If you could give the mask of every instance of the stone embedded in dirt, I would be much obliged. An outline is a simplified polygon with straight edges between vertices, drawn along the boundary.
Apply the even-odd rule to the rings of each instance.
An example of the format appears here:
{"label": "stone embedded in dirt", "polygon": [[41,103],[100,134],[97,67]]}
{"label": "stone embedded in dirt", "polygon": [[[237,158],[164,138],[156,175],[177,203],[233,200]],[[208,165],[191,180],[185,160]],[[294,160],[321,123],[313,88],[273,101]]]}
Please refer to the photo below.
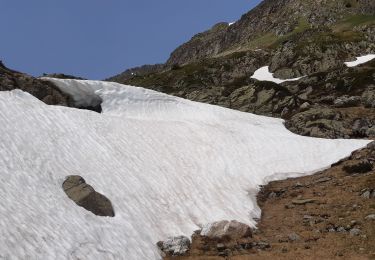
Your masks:
{"label": "stone embedded in dirt", "polygon": [[230,254],[231,256],[231,250],[230,249],[226,249],[223,251],[219,252],[218,256],[225,257],[229,256]]}
{"label": "stone embedded in dirt", "polygon": [[270,199],[278,197],[276,196],[278,195],[274,192],[271,192],[268,197]]}
{"label": "stone embedded in dirt", "polygon": [[289,241],[294,241],[292,242],[300,240],[300,236],[297,234],[293,232],[294,233],[289,234],[288,237]]}
{"label": "stone embedded in dirt", "polygon": [[226,246],[222,243],[218,243],[216,247],[217,247],[217,250],[222,251],[226,249]]}
{"label": "stone embedded in dirt", "polygon": [[366,199],[370,199],[371,193],[370,191],[365,191],[365,192],[361,194],[361,198],[362,197]]}
{"label": "stone embedded in dirt", "polygon": [[110,200],[103,195],[97,192],[89,185],[85,181],[81,176],[73,175],[67,177],[62,186],[64,190],[68,197],[72,200],[78,205],[95,214],[99,216],[106,216],[113,217],[115,216],[113,208]]}
{"label": "stone embedded in dirt", "polygon": [[161,251],[168,255],[177,256],[181,256],[187,253],[190,249],[191,243],[189,238],[184,236],[179,236],[175,237],[170,237],[165,241],[158,241],[157,245]]}
{"label": "stone embedded in dirt", "polygon": [[375,214],[371,214],[367,216],[364,218],[367,220],[375,220]]}
{"label": "stone embedded in dirt", "polygon": [[353,162],[349,164],[344,166],[343,169],[346,172],[350,174],[359,173],[366,173],[372,170],[373,169],[373,165],[367,160],[366,159],[358,162]]}
{"label": "stone embedded in dirt", "polygon": [[292,200],[292,203],[296,205],[304,205],[309,203],[313,203],[317,201],[314,199],[294,199],[296,200]]}
{"label": "stone embedded in dirt", "polygon": [[360,235],[361,231],[361,230],[357,228],[354,228],[349,231],[349,232],[351,236],[356,236]]}
{"label": "stone embedded in dirt", "polygon": [[302,184],[302,183],[298,182],[292,186],[295,188],[301,188],[305,186]]}
{"label": "stone embedded in dirt", "polygon": [[323,177],[321,178],[320,178],[314,181],[315,185],[317,183],[323,183],[331,180],[333,178],[329,177]]}
{"label": "stone embedded in dirt", "polygon": [[225,238],[232,239],[236,239],[248,237],[252,237],[252,232],[251,228],[247,225],[243,223],[233,220],[231,221],[220,221],[208,224],[209,225],[204,226],[201,232],[201,235],[207,237],[211,239],[221,239]]}

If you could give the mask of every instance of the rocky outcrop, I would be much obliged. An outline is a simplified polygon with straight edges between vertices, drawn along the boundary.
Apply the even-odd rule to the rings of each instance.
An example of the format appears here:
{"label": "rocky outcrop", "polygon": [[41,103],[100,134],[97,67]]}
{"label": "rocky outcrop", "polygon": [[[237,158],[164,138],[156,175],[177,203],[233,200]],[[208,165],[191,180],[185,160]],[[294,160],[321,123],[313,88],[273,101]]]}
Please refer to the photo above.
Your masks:
{"label": "rocky outcrop", "polygon": [[74,201],[77,205],[82,207],[98,216],[103,216],[114,217],[115,215],[112,205],[109,199],[103,195],[95,191],[93,187],[87,184],[84,179],[80,176],[73,175],[67,177],[62,186],[64,191],[70,199]]}
{"label": "rocky outcrop", "polygon": [[64,73],[59,73],[45,74],[44,72],[43,77],[55,78],[60,79],[70,79],[83,80],[87,80],[84,78],[71,75],[63,74]]}
{"label": "rocky outcrop", "polygon": [[0,91],[8,91],[16,89],[20,89],[24,91],[29,93],[45,103],[51,105],[71,106],[72,102],[71,98],[66,94],[62,92],[53,84],[49,82],[38,79],[22,73],[9,69],[2,63],[0,63]]}

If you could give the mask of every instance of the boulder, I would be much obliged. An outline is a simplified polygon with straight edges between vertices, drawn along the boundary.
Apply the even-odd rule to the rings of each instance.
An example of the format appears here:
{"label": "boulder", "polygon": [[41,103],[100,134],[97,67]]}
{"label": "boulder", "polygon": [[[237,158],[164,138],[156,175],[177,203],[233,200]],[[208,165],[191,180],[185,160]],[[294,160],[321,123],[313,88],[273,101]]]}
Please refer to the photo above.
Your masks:
{"label": "boulder", "polygon": [[372,166],[371,162],[366,159],[363,160],[349,163],[349,164],[344,166],[343,169],[343,170],[349,174],[362,173],[366,173],[372,170],[373,168],[373,164]]}
{"label": "boulder", "polygon": [[62,186],[64,191],[70,199],[74,201],[78,205],[95,214],[99,216],[106,216],[113,217],[115,216],[113,208],[110,200],[103,195],[95,191],[93,187],[87,184],[81,176],[73,175],[67,177]]}
{"label": "boulder", "polygon": [[334,105],[337,107],[350,107],[357,106],[361,103],[362,99],[361,97],[357,96],[346,96],[346,95],[338,98],[334,101]]}
{"label": "boulder", "polygon": [[252,237],[252,232],[251,228],[247,225],[243,223],[234,220],[230,221],[222,221],[214,222],[204,226],[201,232],[201,235],[207,237],[211,239],[222,239],[226,238],[231,239],[238,239],[248,237]]}

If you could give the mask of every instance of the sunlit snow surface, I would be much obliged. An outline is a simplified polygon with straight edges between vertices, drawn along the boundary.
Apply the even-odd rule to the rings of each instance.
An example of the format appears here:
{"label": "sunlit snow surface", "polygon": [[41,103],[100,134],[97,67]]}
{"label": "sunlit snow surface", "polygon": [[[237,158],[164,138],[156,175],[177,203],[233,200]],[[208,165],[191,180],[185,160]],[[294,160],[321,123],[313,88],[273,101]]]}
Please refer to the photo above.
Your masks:
{"label": "sunlit snow surface", "polygon": [[273,73],[269,72],[269,66],[264,66],[255,71],[253,75],[253,76],[250,77],[261,81],[270,81],[278,84],[289,81],[296,81],[302,78],[302,77],[290,79],[284,79],[286,80],[275,78],[273,75]]}
{"label": "sunlit snow surface", "polygon": [[[144,260],[160,258],[155,243],[172,235],[190,235],[202,224],[224,219],[229,220],[233,219],[254,225],[253,217],[260,217],[260,212],[255,202],[256,188],[267,180],[302,175],[326,167],[369,142],[358,140],[328,140],[308,138],[295,135],[285,129],[281,120],[254,115],[185,100],[144,89],[105,82],[50,79],[64,89],[74,88],[78,99],[95,93],[103,99],[103,114],[88,111],[56,106],[48,106],[28,94],[18,90],[0,93],[0,259],[109,259]],[[61,187],[65,177],[73,174],[80,175],[99,192],[105,195],[112,201],[116,216],[112,218],[98,217],[78,206],[67,197]]]}
{"label": "sunlit snow surface", "polygon": [[346,66],[349,67],[354,67],[367,62],[373,60],[371,59],[375,59],[375,54],[368,54],[370,55],[366,55],[359,57],[357,57],[355,61],[349,62],[345,62]]}

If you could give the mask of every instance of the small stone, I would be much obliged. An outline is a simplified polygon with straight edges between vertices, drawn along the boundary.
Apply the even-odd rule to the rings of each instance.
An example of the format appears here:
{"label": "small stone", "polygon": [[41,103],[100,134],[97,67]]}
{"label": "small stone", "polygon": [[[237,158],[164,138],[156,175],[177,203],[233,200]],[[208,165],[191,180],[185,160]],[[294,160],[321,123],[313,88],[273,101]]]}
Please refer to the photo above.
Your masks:
{"label": "small stone", "polygon": [[352,236],[356,236],[360,235],[361,231],[361,230],[357,228],[354,228],[350,230],[350,235]]}
{"label": "small stone", "polygon": [[301,110],[305,110],[309,108],[310,106],[311,105],[307,102],[304,102],[300,107]]}
{"label": "small stone", "polygon": [[309,203],[313,203],[317,201],[314,199],[296,199],[292,201],[293,204],[298,205],[304,205]]}
{"label": "small stone", "polygon": [[222,257],[226,257],[230,255],[231,253],[230,249],[226,249],[223,251],[219,252],[219,254],[218,255]]}
{"label": "small stone", "polygon": [[337,230],[337,232],[343,233],[347,231],[346,230],[344,227],[338,227]]}
{"label": "small stone", "polygon": [[366,199],[370,199],[371,193],[370,191],[365,191],[365,192],[361,194],[361,198],[362,197]]}
{"label": "small stone", "polygon": [[222,243],[218,243],[217,246],[216,245],[218,251],[222,251],[227,247]]}
{"label": "small stone", "polygon": [[288,251],[286,247],[283,247],[282,249],[282,253],[287,253]]}
{"label": "small stone", "polygon": [[300,236],[299,235],[295,233],[292,233],[288,235],[288,238],[289,240],[295,242],[293,241],[297,241],[300,240]]}
{"label": "small stone", "polygon": [[325,177],[318,179],[313,182],[315,183],[323,183],[331,180],[333,178],[328,177]]}
{"label": "small stone", "polygon": [[258,248],[263,249],[270,248],[270,244],[266,242],[262,241],[257,243]]}
{"label": "small stone", "polygon": [[364,218],[367,220],[375,220],[375,214],[371,214],[367,216]]}
{"label": "small stone", "polygon": [[274,192],[271,192],[268,197],[268,198],[272,199],[270,198],[276,198],[277,196],[278,195]]}

